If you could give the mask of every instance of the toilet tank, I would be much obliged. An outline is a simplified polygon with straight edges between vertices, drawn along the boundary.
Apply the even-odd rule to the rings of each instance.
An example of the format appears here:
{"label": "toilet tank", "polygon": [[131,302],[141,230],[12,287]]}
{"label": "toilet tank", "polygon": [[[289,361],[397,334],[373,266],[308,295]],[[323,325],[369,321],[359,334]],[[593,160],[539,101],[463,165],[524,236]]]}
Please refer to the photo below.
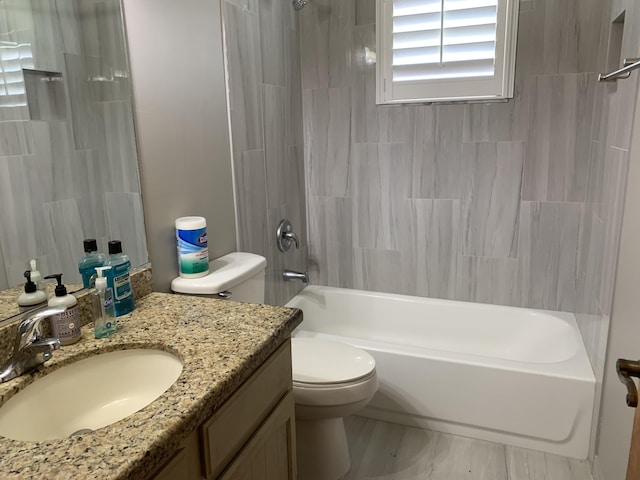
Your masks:
{"label": "toilet tank", "polygon": [[217,298],[227,298],[237,301],[253,303],[264,303],[266,259],[261,256],[244,252],[234,252],[211,261],[209,265],[209,272],[206,276],[198,278],[187,278],[177,277],[171,283],[171,290],[176,293],[207,296]]}

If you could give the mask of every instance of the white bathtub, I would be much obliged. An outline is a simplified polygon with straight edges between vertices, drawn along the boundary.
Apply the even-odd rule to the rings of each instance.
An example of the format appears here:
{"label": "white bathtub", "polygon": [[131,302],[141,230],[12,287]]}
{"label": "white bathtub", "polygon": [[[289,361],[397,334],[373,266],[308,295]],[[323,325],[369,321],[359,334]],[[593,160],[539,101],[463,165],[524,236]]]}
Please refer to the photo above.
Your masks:
{"label": "white bathtub", "polygon": [[573,314],[415,297],[315,286],[308,286],[286,305],[304,310],[304,320],[293,335],[338,340],[365,349],[374,356],[380,383],[379,391],[364,412],[364,416],[583,459],[588,453],[595,384],[595,380]]}

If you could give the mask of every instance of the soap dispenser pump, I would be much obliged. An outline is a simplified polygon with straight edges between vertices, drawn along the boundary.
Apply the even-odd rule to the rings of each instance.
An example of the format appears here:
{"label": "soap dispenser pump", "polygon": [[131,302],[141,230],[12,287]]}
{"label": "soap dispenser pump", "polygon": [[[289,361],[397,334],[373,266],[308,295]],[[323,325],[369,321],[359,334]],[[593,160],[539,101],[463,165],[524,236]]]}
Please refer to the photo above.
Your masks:
{"label": "soap dispenser pump", "polygon": [[78,306],[76,298],[72,295],[67,293],[67,289],[62,283],[62,274],[56,274],[43,277],[46,279],[57,279],[57,285],[55,288],[55,296],[50,299],[48,303],[49,307],[60,306],[64,306],[68,308],[60,313],[50,316],[52,331],[54,337],[59,338],[62,346],[76,343],[81,337],[81,329]]}
{"label": "soap dispenser pump", "polygon": [[42,277],[40,273],[37,269],[36,263],[36,259],[30,259],[30,269],[31,267],[30,275],[31,281],[35,284],[38,291],[42,291],[45,295],[46,298],[47,294],[45,287],[42,284]]}
{"label": "soap dispenser pump", "polygon": [[22,313],[29,310],[46,305],[47,301],[47,295],[42,291],[37,289],[37,285],[32,281],[31,272],[28,270],[24,272],[24,276],[27,280],[24,286],[24,292],[18,298],[19,311]]}
{"label": "soap dispenser pump", "polygon": [[115,314],[112,289],[107,286],[107,278],[103,276],[105,270],[110,270],[112,266],[96,267],[97,277],[95,281],[96,294],[98,298],[100,309],[94,321],[94,334],[95,338],[107,338],[118,330]]}

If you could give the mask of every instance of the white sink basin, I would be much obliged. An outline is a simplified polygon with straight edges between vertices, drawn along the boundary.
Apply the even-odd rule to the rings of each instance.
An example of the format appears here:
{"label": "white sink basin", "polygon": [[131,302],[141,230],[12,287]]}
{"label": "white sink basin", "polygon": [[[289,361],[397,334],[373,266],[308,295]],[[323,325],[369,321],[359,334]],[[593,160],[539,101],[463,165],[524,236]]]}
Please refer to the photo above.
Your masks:
{"label": "white sink basin", "polygon": [[98,429],[118,421],[145,407],[165,392],[179,377],[183,368],[182,362],[176,357],[166,352],[157,350],[136,349],[116,351],[87,358],[57,370],[37,380],[7,401],[0,409],[0,435],[14,440],[35,441],[65,438],[76,432]]}

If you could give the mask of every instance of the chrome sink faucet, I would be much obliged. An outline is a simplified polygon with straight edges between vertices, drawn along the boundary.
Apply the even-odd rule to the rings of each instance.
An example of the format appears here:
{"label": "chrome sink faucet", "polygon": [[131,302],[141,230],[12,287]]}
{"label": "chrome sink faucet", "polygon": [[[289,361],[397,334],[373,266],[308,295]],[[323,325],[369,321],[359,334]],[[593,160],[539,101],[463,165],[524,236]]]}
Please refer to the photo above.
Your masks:
{"label": "chrome sink faucet", "polygon": [[44,309],[24,318],[18,326],[16,339],[11,357],[0,367],[0,383],[8,381],[31,371],[44,363],[52,357],[53,351],[60,348],[60,340],[57,338],[42,338],[40,327],[42,321],[52,315],[61,313],[67,309],[63,306]]}
{"label": "chrome sink faucet", "polygon": [[286,281],[296,280],[300,280],[303,284],[308,284],[309,280],[307,272],[302,273],[300,272],[289,270],[284,270],[283,275],[283,279]]}

